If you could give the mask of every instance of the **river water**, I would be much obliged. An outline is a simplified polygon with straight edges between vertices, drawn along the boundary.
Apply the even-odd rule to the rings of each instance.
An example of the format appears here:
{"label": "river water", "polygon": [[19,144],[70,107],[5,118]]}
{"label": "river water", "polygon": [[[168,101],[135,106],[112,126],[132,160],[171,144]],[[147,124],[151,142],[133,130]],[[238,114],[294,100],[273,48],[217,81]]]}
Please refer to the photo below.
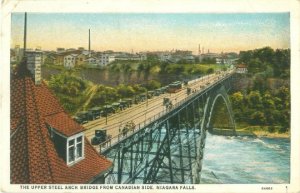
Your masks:
{"label": "river water", "polygon": [[264,138],[242,137],[229,137],[207,134],[207,135],[204,153],[203,169],[201,173],[201,184],[214,184],[218,183],[229,184],[239,184],[270,183],[274,184],[289,183],[290,177],[290,139]]}

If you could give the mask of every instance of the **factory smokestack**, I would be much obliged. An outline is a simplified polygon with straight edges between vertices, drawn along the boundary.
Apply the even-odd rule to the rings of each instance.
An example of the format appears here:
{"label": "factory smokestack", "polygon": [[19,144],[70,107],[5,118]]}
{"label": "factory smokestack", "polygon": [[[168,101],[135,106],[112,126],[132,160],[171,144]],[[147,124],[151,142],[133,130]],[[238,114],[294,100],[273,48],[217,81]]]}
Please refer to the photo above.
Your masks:
{"label": "factory smokestack", "polygon": [[91,54],[91,43],[90,32],[90,28],[89,31],[89,43],[88,47],[89,51],[89,57]]}
{"label": "factory smokestack", "polygon": [[23,50],[24,48],[23,52],[23,56],[25,56],[26,49],[27,35],[27,12],[25,12],[24,23],[24,43]]}

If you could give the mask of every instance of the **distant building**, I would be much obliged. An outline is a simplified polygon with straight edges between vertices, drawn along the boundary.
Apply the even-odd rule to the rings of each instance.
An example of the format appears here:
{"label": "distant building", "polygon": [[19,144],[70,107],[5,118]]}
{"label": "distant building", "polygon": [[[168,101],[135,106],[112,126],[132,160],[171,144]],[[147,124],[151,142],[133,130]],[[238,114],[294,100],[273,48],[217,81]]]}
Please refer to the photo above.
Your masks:
{"label": "distant building", "polygon": [[57,53],[60,53],[65,52],[65,48],[58,48],[56,49]]}
{"label": "distant building", "polygon": [[76,63],[77,66],[80,66],[86,63],[86,59],[88,58],[88,54],[84,54],[82,53],[78,55],[76,59],[77,60]]}
{"label": "distant building", "polygon": [[97,58],[93,57],[88,57],[85,61],[86,63],[90,65],[97,66],[98,65],[97,62]]}
{"label": "distant building", "polygon": [[97,63],[101,66],[105,66],[109,64],[114,61],[116,60],[114,59],[116,59],[114,55],[110,54],[102,54],[98,57],[99,63]]}
{"label": "distant building", "polygon": [[139,53],[136,55],[139,55],[141,61],[143,61],[147,60],[147,54],[145,53]]}
{"label": "distant building", "polygon": [[248,72],[247,66],[244,64],[240,64],[236,66],[236,73],[239,73],[244,74]]}
{"label": "distant building", "polygon": [[186,61],[188,63],[194,63],[195,61],[195,56],[191,55],[187,55],[182,58],[182,59]]}
{"label": "distant building", "polygon": [[64,58],[64,67],[67,68],[74,68],[76,64],[78,54],[68,54],[70,55],[66,55]]}
{"label": "distant building", "polygon": [[53,65],[57,63],[56,60],[56,53],[54,52],[44,52],[43,55],[44,56],[43,59],[42,64]]}
{"label": "distant building", "polygon": [[14,53],[15,59],[16,62],[20,62],[22,58],[24,53],[24,49],[22,47],[21,49],[19,45],[16,45],[14,49]]}
{"label": "distant building", "polygon": [[201,54],[201,59],[200,63],[203,59],[208,59],[206,58],[211,59],[215,59],[220,57],[221,55],[217,53],[203,53],[205,54]]}
{"label": "distant building", "polygon": [[125,61],[129,60],[134,61],[142,61],[147,59],[147,56],[144,54],[134,54],[123,53],[119,54],[115,56],[115,60]]}
{"label": "distant building", "polygon": [[85,50],[84,47],[78,47],[78,50],[82,51]]}
{"label": "distant building", "polygon": [[216,63],[219,64],[224,64],[231,65],[236,63],[238,59],[238,54],[234,53],[235,52],[231,52],[229,53],[223,53],[219,55],[216,59]]}
{"label": "distant building", "polygon": [[167,62],[171,60],[172,58],[172,56],[170,52],[161,52],[163,53],[159,53],[158,56],[159,60],[163,62]]}
{"label": "distant building", "polygon": [[58,53],[55,55],[56,59],[56,64],[58,65],[62,65],[63,67],[64,63],[64,60],[65,56],[72,54],[79,54],[82,52],[79,50],[73,50],[75,51],[70,51],[66,52]]}
{"label": "distant building", "polygon": [[41,68],[42,52],[40,51],[26,51],[27,63],[27,68],[34,76],[33,78],[35,82],[35,84],[40,84],[41,82]]}
{"label": "distant building", "polygon": [[77,49],[73,48],[68,48],[66,51],[66,52],[75,51]]}

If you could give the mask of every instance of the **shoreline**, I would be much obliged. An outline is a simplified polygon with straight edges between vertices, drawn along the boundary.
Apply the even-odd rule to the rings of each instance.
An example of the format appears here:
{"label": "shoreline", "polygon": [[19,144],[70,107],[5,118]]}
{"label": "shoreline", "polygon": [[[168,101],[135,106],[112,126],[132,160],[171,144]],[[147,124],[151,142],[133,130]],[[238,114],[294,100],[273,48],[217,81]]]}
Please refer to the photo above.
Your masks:
{"label": "shoreline", "polygon": [[279,138],[288,139],[290,138],[290,134],[289,132],[283,133],[276,133],[278,132],[271,133],[267,131],[252,131],[252,133],[258,137],[274,138]]}
{"label": "shoreline", "polygon": [[[268,130],[248,128],[244,128],[240,129],[236,129],[235,135],[238,136],[245,136],[261,138],[261,137],[270,138],[276,138],[289,139],[290,137],[290,132],[280,133],[276,131],[277,132],[269,132]],[[228,136],[230,136],[234,135],[232,131],[233,130],[224,130],[216,128],[214,128],[212,132],[212,134]]]}
{"label": "shoreline", "polygon": [[255,130],[252,126],[252,128],[245,127],[243,128],[236,129],[237,133],[245,133],[249,135],[252,135],[258,137],[275,138],[283,138],[287,139],[290,138],[290,132],[280,133],[276,131],[277,132],[270,132],[264,128],[257,128],[256,126]]}

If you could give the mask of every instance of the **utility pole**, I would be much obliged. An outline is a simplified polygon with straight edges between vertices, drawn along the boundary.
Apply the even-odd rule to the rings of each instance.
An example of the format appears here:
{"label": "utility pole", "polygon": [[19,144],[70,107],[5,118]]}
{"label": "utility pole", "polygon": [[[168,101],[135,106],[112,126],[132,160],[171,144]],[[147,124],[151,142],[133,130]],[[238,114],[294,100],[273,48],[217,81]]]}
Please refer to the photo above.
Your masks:
{"label": "utility pole", "polygon": [[146,105],[148,108],[148,88],[146,91]]}
{"label": "utility pole", "polygon": [[198,49],[198,53],[199,63],[201,62],[201,45],[199,43]]}
{"label": "utility pole", "polygon": [[104,107],[105,112],[104,110],[105,114],[106,120],[105,122],[107,126],[108,119],[108,115],[107,102],[106,104],[107,98],[107,91],[105,88],[105,94],[104,103],[105,104]]}

